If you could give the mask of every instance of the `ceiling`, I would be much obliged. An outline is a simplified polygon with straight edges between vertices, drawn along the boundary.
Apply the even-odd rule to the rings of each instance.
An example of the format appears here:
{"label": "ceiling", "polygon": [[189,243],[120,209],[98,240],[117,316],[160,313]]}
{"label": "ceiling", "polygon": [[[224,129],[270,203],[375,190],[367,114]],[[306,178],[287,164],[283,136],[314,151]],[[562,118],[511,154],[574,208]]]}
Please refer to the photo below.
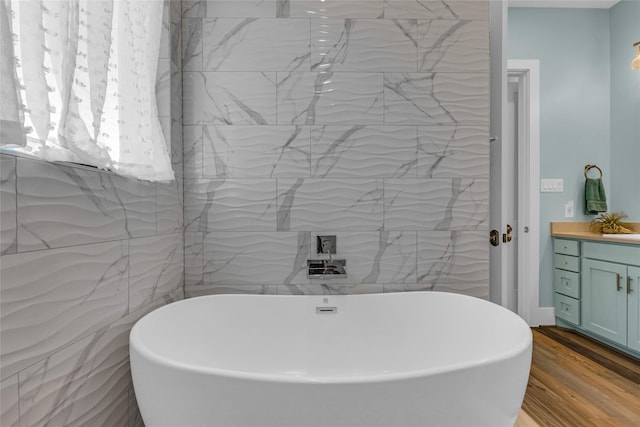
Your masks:
{"label": "ceiling", "polygon": [[598,8],[607,9],[615,5],[620,0],[508,0],[508,7],[544,7],[567,8]]}

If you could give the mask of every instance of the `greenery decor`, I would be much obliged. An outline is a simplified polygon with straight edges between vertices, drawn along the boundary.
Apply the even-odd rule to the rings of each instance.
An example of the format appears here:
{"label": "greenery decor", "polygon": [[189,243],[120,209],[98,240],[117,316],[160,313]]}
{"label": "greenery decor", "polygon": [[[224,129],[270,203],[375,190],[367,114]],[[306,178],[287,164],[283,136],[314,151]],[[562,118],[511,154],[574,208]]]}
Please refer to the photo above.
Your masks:
{"label": "greenery decor", "polygon": [[630,234],[634,233],[633,226],[629,223],[624,222],[622,221],[628,217],[624,212],[615,213],[602,213],[591,222],[590,229],[594,232],[606,234]]}

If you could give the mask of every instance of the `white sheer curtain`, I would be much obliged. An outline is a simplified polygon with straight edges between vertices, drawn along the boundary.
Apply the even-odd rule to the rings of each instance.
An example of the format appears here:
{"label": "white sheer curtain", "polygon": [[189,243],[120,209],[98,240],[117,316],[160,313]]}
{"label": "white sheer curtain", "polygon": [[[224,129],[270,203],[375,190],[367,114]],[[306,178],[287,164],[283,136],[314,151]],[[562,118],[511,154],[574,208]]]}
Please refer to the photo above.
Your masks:
{"label": "white sheer curtain", "polygon": [[[0,118],[3,126],[1,147],[52,161],[67,161],[92,165],[124,175],[151,180],[173,180],[169,149],[159,123],[155,91],[162,24],[163,0],[0,0],[2,9],[2,98]],[[22,135],[17,135],[14,124],[17,119]]]}

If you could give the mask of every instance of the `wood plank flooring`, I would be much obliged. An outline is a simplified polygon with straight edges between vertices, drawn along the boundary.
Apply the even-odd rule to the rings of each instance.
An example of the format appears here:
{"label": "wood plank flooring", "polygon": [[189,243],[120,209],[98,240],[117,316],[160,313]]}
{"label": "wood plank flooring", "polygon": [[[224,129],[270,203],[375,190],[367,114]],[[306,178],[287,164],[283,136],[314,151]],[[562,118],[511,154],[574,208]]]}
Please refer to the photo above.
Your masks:
{"label": "wood plank flooring", "polygon": [[534,343],[531,372],[521,414],[516,424],[517,427],[534,426],[631,426],[636,427],[640,426],[640,361],[630,357],[570,330],[554,327],[533,328]]}

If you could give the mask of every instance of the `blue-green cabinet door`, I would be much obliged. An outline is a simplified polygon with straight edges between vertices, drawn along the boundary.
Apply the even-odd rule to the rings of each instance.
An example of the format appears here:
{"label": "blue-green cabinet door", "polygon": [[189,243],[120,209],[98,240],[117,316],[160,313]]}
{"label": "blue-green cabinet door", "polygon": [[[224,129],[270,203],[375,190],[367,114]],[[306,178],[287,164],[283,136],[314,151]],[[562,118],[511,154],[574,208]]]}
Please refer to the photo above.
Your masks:
{"label": "blue-green cabinet door", "polygon": [[640,352],[640,268],[636,267],[628,267],[628,346],[632,349]]}
{"label": "blue-green cabinet door", "polygon": [[582,304],[581,309],[584,328],[596,334],[622,345],[627,345],[627,301],[626,284],[627,266],[618,264],[587,259],[582,264]]}

